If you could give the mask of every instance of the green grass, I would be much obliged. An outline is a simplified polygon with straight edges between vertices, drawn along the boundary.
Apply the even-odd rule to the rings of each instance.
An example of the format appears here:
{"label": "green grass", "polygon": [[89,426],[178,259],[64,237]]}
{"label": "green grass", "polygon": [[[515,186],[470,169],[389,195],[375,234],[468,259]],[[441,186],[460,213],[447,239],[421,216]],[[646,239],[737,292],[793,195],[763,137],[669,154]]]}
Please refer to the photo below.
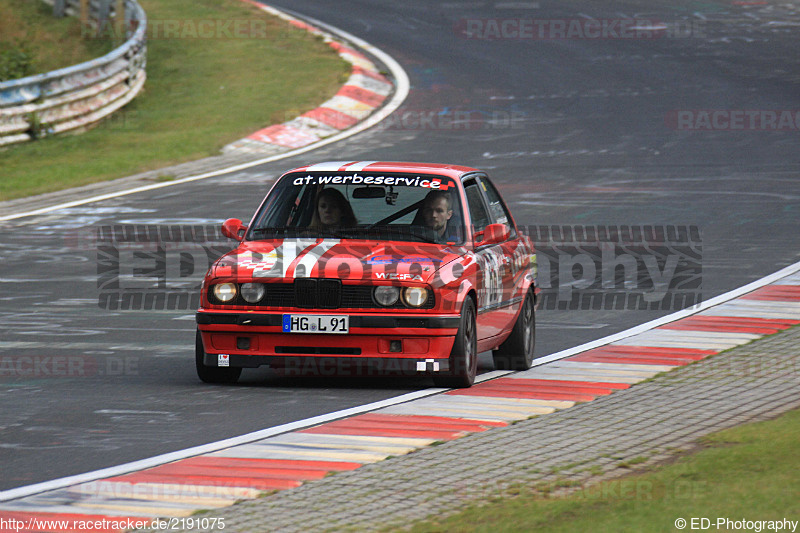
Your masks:
{"label": "green grass", "polygon": [[794,410],[774,420],[737,427],[701,439],[698,452],[644,474],[632,475],[580,489],[568,497],[550,497],[548,487],[537,486],[515,491],[519,496],[499,495],[483,505],[474,505],[447,519],[416,524],[411,532],[528,532],[532,531],[565,532],[676,531],[675,520],[706,517],[712,520],[710,531],[726,531],[726,527],[716,528],[716,517],[726,517],[732,520],[800,520],[800,419],[800,410]]}
{"label": "green grass", "polygon": [[154,28],[176,20],[182,29],[199,26],[199,21],[261,21],[254,32],[243,32],[245,38],[227,37],[223,30],[220,38],[165,38],[165,31],[157,31],[148,41],[148,80],[142,93],[110,120],[83,134],[49,138],[0,150],[0,201],[107,180],[216,154],[225,145],[270,124],[282,122],[313,108],[334,94],[349,75],[349,67],[325,42],[237,0],[140,0]]}
{"label": "green grass", "polygon": [[0,54],[16,49],[24,52],[27,57],[27,70],[14,78],[46,72],[69,66],[101,56],[113,49],[112,44],[103,41],[81,39],[81,26],[77,19],[69,17],[58,19],[52,16],[52,7],[39,0],[1,0],[0,5]]}

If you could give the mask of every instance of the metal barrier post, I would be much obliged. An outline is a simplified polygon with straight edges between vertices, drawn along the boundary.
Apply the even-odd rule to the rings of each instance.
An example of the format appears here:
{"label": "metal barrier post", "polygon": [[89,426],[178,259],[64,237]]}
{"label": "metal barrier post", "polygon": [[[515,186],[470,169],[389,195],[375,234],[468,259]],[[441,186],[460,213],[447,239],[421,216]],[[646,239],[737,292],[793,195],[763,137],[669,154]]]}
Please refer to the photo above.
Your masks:
{"label": "metal barrier post", "polygon": [[110,21],[110,8],[111,0],[99,0],[99,4],[97,10],[97,18],[96,22],[97,26],[96,32],[98,36],[103,36]]}
{"label": "metal barrier post", "polygon": [[124,41],[127,37],[127,27],[125,15],[125,0],[116,0],[115,11],[115,20],[116,36]]}
{"label": "metal barrier post", "polygon": [[89,24],[89,0],[80,0],[80,21],[84,28],[87,28]]}
{"label": "metal barrier post", "polygon": [[53,16],[57,18],[63,18],[66,14],[66,0],[54,0],[53,5]]}

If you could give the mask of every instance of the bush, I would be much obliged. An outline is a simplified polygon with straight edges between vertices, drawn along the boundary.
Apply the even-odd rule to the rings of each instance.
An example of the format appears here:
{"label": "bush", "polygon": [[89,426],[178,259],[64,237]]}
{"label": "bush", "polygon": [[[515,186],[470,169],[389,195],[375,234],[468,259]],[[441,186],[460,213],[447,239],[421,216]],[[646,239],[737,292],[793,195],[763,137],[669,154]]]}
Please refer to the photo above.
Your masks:
{"label": "bush", "polygon": [[34,69],[32,56],[26,48],[20,42],[12,45],[6,44],[0,51],[0,82],[16,79],[23,78],[34,73]]}

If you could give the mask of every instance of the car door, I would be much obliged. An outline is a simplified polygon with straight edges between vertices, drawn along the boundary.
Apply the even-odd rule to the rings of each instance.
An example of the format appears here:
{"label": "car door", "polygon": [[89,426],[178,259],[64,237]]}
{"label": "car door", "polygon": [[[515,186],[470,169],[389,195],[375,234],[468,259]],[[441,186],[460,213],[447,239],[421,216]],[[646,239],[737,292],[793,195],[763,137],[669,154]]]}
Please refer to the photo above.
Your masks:
{"label": "car door", "polygon": [[502,295],[500,299],[502,319],[505,323],[504,329],[511,328],[524,297],[524,282],[523,277],[527,271],[527,267],[530,263],[530,251],[517,233],[514,221],[508,209],[496,188],[486,176],[479,176],[479,181],[487,203],[489,215],[492,223],[502,223],[509,227],[510,231],[508,239],[504,242],[499,244],[500,251],[501,275]]}
{"label": "car door", "polygon": [[[506,314],[503,309],[503,250],[501,244],[477,245],[474,250],[479,268],[477,278],[477,324],[478,340],[484,340],[496,336],[502,333],[508,321]],[[477,175],[472,175],[464,179],[463,184],[472,228],[472,232],[476,242],[480,239],[484,230],[492,221],[482,184]]]}

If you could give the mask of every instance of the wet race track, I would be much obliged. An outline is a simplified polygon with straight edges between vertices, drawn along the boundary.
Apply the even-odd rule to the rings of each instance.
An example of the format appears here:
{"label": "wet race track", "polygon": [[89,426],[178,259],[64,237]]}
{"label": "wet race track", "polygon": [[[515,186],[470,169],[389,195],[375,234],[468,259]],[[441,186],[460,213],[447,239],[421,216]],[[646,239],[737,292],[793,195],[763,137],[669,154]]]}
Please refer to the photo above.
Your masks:
{"label": "wet race track", "polygon": [[[340,1],[280,0],[272,4],[334,25],[362,38],[393,56],[409,74],[412,91],[401,109],[382,124],[352,138],[297,157],[209,179],[0,223],[0,461],[3,465],[0,490],[110,466],[386,398],[433,385],[426,379],[285,377],[267,369],[245,371],[239,387],[203,386],[194,373],[194,308],[186,304],[169,311],[118,311],[98,305],[104,253],[92,237],[100,226],[116,224],[216,225],[229,216],[247,220],[277,174],[301,164],[329,160],[403,160],[460,163],[489,171],[521,226],[610,227],[652,225],[697,228],[690,245],[697,283],[690,292],[707,299],[796,262],[800,248],[800,123],[800,67],[797,54],[800,1],[766,3],[633,1],[439,2]],[[536,355],[545,355],[643,323],[676,308],[539,310]],[[190,260],[167,256],[167,281],[174,290],[196,287],[206,267],[199,253]],[[120,252],[120,276],[133,278],[133,251]],[[482,356],[482,370],[491,370],[491,358]],[[607,289],[625,292],[622,280]]]}

